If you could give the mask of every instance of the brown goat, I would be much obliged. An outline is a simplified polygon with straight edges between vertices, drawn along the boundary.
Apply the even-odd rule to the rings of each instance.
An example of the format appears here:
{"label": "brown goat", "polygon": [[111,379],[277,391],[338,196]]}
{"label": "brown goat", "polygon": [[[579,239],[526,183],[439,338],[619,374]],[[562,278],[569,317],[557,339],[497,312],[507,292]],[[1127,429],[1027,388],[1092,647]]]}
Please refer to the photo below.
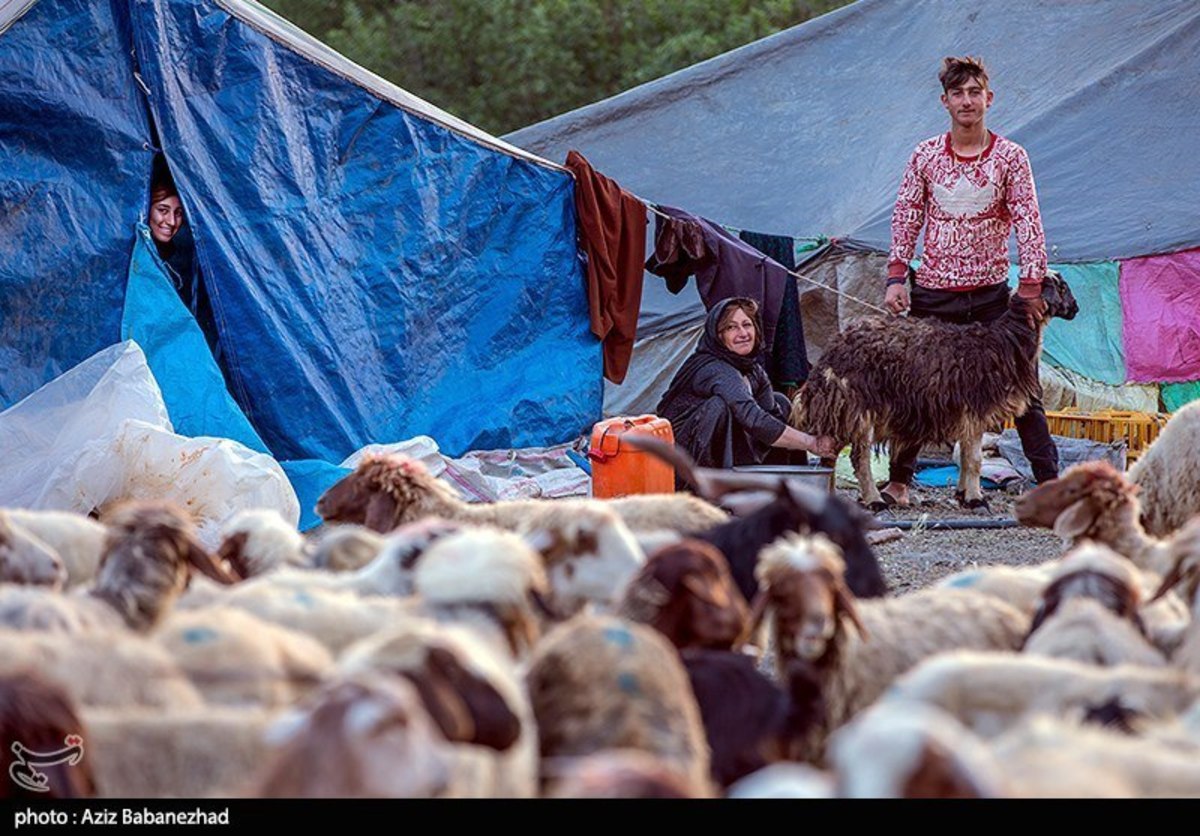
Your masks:
{"label": "brown goat", "polygon": [[661,549],[649,557],[645,565],[626,587],[619,611],[621,615],[634,621],[645,623],[662,633],[680,650],[688,647],[730,650],[746,627],[747,607],[733,580],[726,562],[716,548],[702,541],[688,539]]}
{"label": "brown goat", "polygon": [[[89,761],[84,756],[86,737],[84,727],[68,695],[59,687],[48,682],[33,672],[0,676],[0,798],[69,798],[92,797],[96,794],[96,784]],[[53,753],[57,756],[39,758]]]}
{"label": "brown goat", "polygon": [[1043,281],[1042,298],[1047,304],[1040,317],[1031,302],[1013,294],[1007,313],[991,324],[954,325],[930,319],[867,317],[852,324],[834,338],[794,399],[789,424],[817,436],[832,436],[839,446],[852,443],[851,454],[863,501],[874,510],[885,507],[870,472],[870,445],[887,441],[905,446],[959,440],[963,457],[958,486],[960,499],[968,508],[984,505],[980,481],[982,433],[1009,417],[1022,414],[1037,391],[1042,329],[1051,317],[1073,318],[1079,307],[1063,279],[1050,272]]}

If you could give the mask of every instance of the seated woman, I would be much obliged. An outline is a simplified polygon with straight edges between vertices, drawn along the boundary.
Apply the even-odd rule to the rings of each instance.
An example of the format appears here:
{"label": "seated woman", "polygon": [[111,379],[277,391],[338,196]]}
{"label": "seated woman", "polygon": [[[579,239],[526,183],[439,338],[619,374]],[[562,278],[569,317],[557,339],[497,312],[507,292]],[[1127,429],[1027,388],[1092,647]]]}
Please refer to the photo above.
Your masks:
{"label": "seated woman", "polygon": [[837,454],[829,437],[817,438],[786,425],[791,403],[783,394],[774,391],[758,357],[763,345],[756,302],[746,298],[732,298],[720,301],[708,312],[703,335],[694,354],[685,361],[657,406],[656,413],[672,422],[675,441],[701,466],[724,468],[761,463],[772,447],[814,452],[825,458]]}

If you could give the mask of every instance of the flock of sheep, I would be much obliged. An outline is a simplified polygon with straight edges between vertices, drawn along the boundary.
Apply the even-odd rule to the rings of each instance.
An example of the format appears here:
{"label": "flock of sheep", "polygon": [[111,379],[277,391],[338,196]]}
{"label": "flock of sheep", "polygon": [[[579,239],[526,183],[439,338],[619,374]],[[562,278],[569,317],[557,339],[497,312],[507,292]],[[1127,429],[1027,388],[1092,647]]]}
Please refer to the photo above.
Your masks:
{"label": "flock of sheep", "polygon": [[979,567],[912,594],[889,596],[866,537],[872,518],[844,500],[780,482],[766,492],[713,473],[690,473],[702,496],[738,509],[736,516],[692,494],[468,505],[410,459],[373,455],[319,500],[322,528],[305,537],[272,512],[246,511],[228,521],[215,555],[200,546],[190,517],[164,502],[125,504],[92,519],[58,512],[0,509],[0,754],[10,766],[14,742],[33,752],[59,749],[70,734],[82,738],[83,760],[42,767],[49,794],[60,797],[819,797],[1200,796],[1200,471],[1195,471],[1199,405],[1180,410],[1129,476],[1100,463],[1082,464],[1024,496],[1016,508],[1022,524],[1053,528],[1065,549],[1036,567]]}

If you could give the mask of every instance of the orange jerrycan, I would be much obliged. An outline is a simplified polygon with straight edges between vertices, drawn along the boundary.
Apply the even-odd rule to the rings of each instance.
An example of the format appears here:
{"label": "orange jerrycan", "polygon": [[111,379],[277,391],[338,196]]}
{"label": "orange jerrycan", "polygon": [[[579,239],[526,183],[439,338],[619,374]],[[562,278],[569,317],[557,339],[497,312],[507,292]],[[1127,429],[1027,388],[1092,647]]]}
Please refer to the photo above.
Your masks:
{"label": "orange jerrycan", "polygon": [[600,421],[594,425],[588,454],[592,464],[592,495],[598,499],[648,493],[673,493],[675,484],[673,468],[653,455],[636,449],[627,444],[622,444],[622,437],[627,434],[651,435],[669,444],[674,444],[673,431],[669,420],[651,414],[634,417],[616,417]]}

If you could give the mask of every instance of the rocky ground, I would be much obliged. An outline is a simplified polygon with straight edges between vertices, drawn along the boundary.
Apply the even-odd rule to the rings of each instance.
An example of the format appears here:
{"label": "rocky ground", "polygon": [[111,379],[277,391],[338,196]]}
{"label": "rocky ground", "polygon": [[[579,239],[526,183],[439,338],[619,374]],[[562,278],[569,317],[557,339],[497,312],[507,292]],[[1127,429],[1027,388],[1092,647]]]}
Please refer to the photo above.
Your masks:
{"label": "rocky ground", "polygon": [[[903,533],[899,539],[876,545],[875,551],[893,594],[902,594],[930,585],[940,578],[965,568],[983,565],[1002,564],[1017,565],[1041,562],[1060,554],[1060,542],[1050,531],[1022,527],[949,531],[943,530],[924,530],[917,527]],[[912,489],[913,507],[906,509],[892,509],[876,514],[882,527],[899,520],[922,521],[957,519],[997,519],[1012,518],[1012,505],[1020,491],[989,490],[984,492],[991,509],[971,511],[961,508],[954,499],[952,488],[917,488]],[[838,489],[839,494],[853,501],[857,499],[857,490]]]}

